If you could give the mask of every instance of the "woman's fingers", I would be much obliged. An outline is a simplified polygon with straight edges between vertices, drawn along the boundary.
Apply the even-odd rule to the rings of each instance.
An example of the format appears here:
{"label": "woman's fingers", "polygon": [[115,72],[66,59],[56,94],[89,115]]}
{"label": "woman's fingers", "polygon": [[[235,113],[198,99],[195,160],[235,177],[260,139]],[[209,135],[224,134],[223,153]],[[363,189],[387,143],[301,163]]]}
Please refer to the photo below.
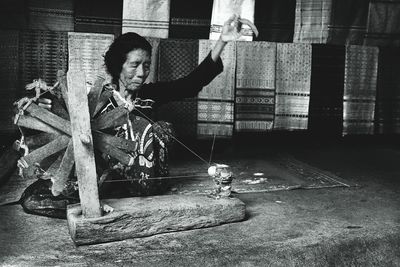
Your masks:
{"label": "woman's fingers", "polygon": [[236,19],[237,21],[238,15],[236,14],[232,14],[234,15],[230,15],[232,16],[227,19],[229,20],[226,20],[224,24],[227,25],[231,25],[231,23],[235,21]]}
{"label": "woman's fingers", "polygon": [[42,107],[49,110],[52,108],[52,103],[51,99],[43,98],[39,98],[38,101],[38,106]]}
{"label": "woman's fingers", "polygon": [[50,110],[52,106],[51,105],[41,104],[43,103],[38,103],[38,107],[39,106],[46,109]]}
{"label": "woman's fingers", "polygon": [[256,27],[250,20],[242,18],[240,18],[238,19],[240,23],[244,24],[249,26],[255,35],[257,38],[259,33],[257,28]]}

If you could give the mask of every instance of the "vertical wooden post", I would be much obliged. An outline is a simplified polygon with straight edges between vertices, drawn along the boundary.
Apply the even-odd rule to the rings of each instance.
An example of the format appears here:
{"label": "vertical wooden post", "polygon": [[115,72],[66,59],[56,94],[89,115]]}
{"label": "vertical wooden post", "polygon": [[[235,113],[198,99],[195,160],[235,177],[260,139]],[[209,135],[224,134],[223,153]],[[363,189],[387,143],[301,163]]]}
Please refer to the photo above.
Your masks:
{"label": "vertical wooden post", "polygon": [[89,113],[87,92],[84,72],[75,70],[70,70],[67,74],[68,100],[73,146],[75,160],[76,172],[78,177],[79,193],[81,203],[82,213],[85,218],[93,218],[102,216],[99,198],[95,163]]}

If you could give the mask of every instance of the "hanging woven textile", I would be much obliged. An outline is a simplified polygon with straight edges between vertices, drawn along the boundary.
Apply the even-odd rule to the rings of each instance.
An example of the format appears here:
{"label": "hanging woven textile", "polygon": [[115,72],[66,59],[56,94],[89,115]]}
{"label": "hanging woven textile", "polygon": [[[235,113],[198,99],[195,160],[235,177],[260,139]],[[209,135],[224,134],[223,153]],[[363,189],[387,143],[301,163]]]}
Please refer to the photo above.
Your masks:
{"label": "hanging woven textile", "polygon": [[57,79],[57,71],[62,70],[66,71],[68,66],[68,36],[67,32],[59,32],[36,30],[25,30],[21,32],[21,38],[19,43],[20,49],[20,58],[19,56],[21,72],[21,88],[25,87],[25,84],[32,83],[33,79],[42,78],[49,86],[55,83]]}
{"label": "hanging woven textile", "polygon": [[237,55],[235,113],[235,128],[236,132],[253,131],[263,132],[272,130],[273,126],[275,94],[275,74],[276,52],[276,43],[260,42],[237,42]]}
{"label": "hanging woven textile", "polygon": [[12,119],[13,114],[12,109],[13,100],[15,101],[19,92],[18,83],[18,74],[19,70],[18,65],[18,58],[19,32],[12,30],[0,30],[0,42],[1,46],[0,53],[0,82],[2,86],[0,93],[0,126],[3,132],[12,133],[15,129]]}
{"label": "hanging woven textile", "polygon": [[[214,0],[213,3],[211,21],[211,26],[209,39],[214,40],[218,40],[224,23],[229,18],[234,14],[236,14],[243,18],[250,20],[252,22],[254,22],[254,14],[255,0]],[[239,40],[252,41],[253,39],[253,33],[248,25],[243,25],[243,31],[242,29],[243,36],[240,37]]]}
{"label": "hanging woven textile", "polygon": [[292,42],[293,40],[295,18],[295,14],[296,0],[270,0],[266,1],[256,1],[255,5],[254,22],[259,32],[259,36],[255,40],[261,41],[280,42]]}
{"label": "hanging woven textile", "polygon": [[210,25],[213,0],[192,1],[182,0],[171,0],[170,20],[169,31],[169,38],[194,39],[208,39],[210,30]]}
{"label": "hanging woven textile", "polygon": [[328,25],[330,24],[331,12],[331,8],[332,0],[297,0],[296,4],[295,17],[295,25],[293,42],[298,43],[326,43],[328,36]]}
{"label": "hanging woven textile", "polygon": [[374,130],[374,116],[376,95],[378,60],[379,51],[377,47],[357,46],[346,46],[345,72],[344,91],[343,116],[344,120],[343,127],[343,135],[354,134],[373,134]]}
{"label": "hanging woven textile", "polygon": [[328,26],[328,38],[327,42],[331,44],[346,44],[359,45],[363,44],[364,36],[366,32],[367,21],[368,13],[368,9],[369,1],[361,0],[349,0],[345,1],[337,0],[332,0],[331,20]]}
{"label": "hanging woven textile", "polygon": [[85,72],[87,85],[88,89],[95,84],[94,83],[97,73],[105,74],[104,63],[104,55],[113,41],[115,36],[111,34],[85,33],[69,32],[68,35],[68,44],[69,66],[69,70],[81,70]]}
{"label": "hanging woven textile", "polygon": [[112,1],[104,0],[97,0],[94,2],[90,0],[80,0],[75,2],[75,22],[74,31],[77,32],[100,33],[105,33],[114,34],[116,37],[120,35],[122,30],[122,10],[123,0],[116,0]]}
{"label": "hanging woven textile", "polygon": [[[198,64],[198,52],[199,42],[196,40],[184,40],[162,39],[160,45],[159,76],[159,81],[168,81],[180,78],[190,73]],[[196,137],[197,105],[197,100],[194,98],[188,98],[178,101],[172,101],[158,108],[157,115],[157,120],[164,120],[172,123],[178,137]]]}
{"label": "hanging woven textile", "polygon": [[74,8],[74,0],[28,0],[28,28],[33,29],[55,31],[74,31],[74,16],[73,12]]}
{"label": "hanging woven textile", "polygon": [[364,41],[364,45],[379,46],[400,46],[400,1],[386,1],[378,0],[370,2],[369,7],[367,33]]}
{"label": "hanging woven textile", "polygon": [[307,129],[308,121],[309,101],[311,78],[311,56],[312,46],[309,44],[301,44],[277,43],[277,50],[276,77],[275,121],[274,124],[274,129],[279,130],[303,130]]}
{"label": "hanging woven textile", "polygon": [[168,38],[169,29],[170,7],[170,0],[124,0],[123,5],[123,10],[122,33],[131,32],[135,32],[143,36],[151,37],[164,38]]}
{"label": "hanging woven textile", "polygon": [[400,134],[400,63],[400,48],[384,47],[386,48],[380,48],[379,55],[378,80],[377,90],[376,111],[375,110],[376,133],[385,134]]}
{"label": "hanging woven textile", "polygon": [[321,134],[321,136],[338,137],[342,136],[343,118],[343,101],[344,79],[345,53],[345,46],[341,46],[314,44],[312,47],[312,64],[310,96],[308,130],[314,134]]}
{"label": "hanging woven textile", "polygon": [[[225,48],[221,56],[224,66],[224,71],[215,78],[211,83],[204,87],[198,95],[197,137],[201,138],[224,137],[224,138],[231,137],[233,132],[234,100],[235,75],[236,53],[235,43],[228,43]],[[216,41],[210,40],[199,40],[199,63],[209,54]]]}

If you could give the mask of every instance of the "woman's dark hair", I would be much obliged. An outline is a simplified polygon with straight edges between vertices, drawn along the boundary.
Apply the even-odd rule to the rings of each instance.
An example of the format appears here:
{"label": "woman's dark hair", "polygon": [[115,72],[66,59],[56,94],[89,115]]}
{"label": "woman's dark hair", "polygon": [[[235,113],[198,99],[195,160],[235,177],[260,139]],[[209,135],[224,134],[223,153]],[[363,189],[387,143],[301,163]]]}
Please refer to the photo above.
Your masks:
{"label": "woman's dark hair", "polygon": [[152,48],[149,42],[143,37],[137,34],[132,32],[128,32],[117,37],[111,45],[105,55],[105,65],[107,70],[112,77],[115,84],[118,81],[122,67],[127,58],[127,54],[133,50],[138,49],[142,49],[146,51],[151,55]]}

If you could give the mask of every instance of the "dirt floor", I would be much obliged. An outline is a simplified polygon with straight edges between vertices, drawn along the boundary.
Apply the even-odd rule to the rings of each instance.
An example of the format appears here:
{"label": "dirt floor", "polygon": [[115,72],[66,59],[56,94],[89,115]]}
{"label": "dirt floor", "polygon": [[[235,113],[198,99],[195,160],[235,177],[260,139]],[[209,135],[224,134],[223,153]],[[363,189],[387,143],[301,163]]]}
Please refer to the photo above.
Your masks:
{"label": "dirt floor", "polygon": [[[290,143],[283,146],[267,144],[242,154],[242,157],[268,149],[281,149],[301,160],[321,169],[329,171],[358,186],[307,190],[301,189],[263,193],[250,193],[237,195],[246,205],[247,215],[245,221],[208,228],[178,232],[103,244],[76,247],[69,236],[66,220],[41,217],[24,213],[20,205],[0,206],[0,265],[5,266],[400,266],[400,148],[397,144],[383,143],[354,142],[350,141],[325,144],[307,144],[297,145]],[[242,145],[237,145],[222,152],[237,153],[244,150]]]}

